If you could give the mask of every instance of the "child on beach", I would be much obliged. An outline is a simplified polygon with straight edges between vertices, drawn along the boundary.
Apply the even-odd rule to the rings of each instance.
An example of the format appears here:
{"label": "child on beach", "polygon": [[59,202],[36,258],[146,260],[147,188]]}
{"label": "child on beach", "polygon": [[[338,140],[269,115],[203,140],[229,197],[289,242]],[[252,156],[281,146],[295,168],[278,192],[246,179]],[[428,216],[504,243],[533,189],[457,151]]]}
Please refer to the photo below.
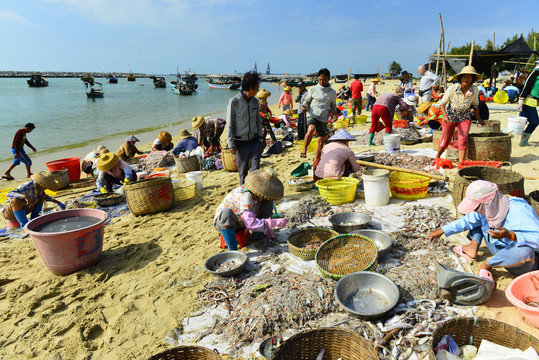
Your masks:
{"label": "child on beach", "polygon": [[36,126],[32,123],[27,123],[23,128],[18,130],[15,135],[12,145],[12,152],[14,156],[14,160],[5,173],[1,178],[8,180],[14,180],[10,173],[15,167],[21,163],[21,162],[25,164],[27,171],[27,176],[29,179],[32,174],[31,170],[31,166],[32,162],[26,153],[24,149],[24,144],[28,145],[35,153],[37,151],[35,147],[33,147],[27,139],[26,135],[34,130]]}

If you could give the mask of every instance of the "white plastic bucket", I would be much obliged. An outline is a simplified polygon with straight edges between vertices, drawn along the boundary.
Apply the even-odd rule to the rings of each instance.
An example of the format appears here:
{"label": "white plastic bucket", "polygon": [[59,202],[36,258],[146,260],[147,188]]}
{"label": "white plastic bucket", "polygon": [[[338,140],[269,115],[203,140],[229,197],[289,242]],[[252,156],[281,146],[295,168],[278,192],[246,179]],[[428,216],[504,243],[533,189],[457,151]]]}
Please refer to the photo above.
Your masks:
{"label": "white plastic bucket", "polygon": [[400,134],[384,134],[383,138],[384,144],[384,150],[387,152],[391,153],[395,153],[400,152]]}
{"label": "white plastic bucket", "polygon": [[193,172],[189,172],[185,173],[186,179],[193,181],[197,183],[197,190],[203,190],[203,185],[202,180],[203,182],[203,176],[202,171],[191,171]]}
{"label": "white plastic bucket", "polygon": [[527,117],[514,116],[512,117],[508,117],[508,124],[506,132],[509,133],[509,132],[513,132],[514,134],[521,135],[527,122]]}
{"label": "white plastic bucket", "polygon": [[388,204],[389,202],[390,191],[389,186],[389,170],[377,169],[375,170],[366,170],[362,176],[364,189],[365,199],[366,205],[371,206],[383,206]]}

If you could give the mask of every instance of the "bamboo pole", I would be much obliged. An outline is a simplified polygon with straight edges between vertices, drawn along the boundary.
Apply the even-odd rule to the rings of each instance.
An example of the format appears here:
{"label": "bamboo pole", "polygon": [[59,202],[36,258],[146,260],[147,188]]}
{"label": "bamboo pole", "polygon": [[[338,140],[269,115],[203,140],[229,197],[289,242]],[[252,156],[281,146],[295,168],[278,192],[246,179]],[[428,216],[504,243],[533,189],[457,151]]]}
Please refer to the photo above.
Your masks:
{"label": "bamboo pole", "polygon": [[449,40],[444,56],[444,77],[443,82],[444,86],[443,89],[444,93],[446,88],[447,90],[447,69],[445,69],[446,65],[445,64],[446,57],[449,50],[450,45],[450,41]]}
{"label": "bamboo pole", "polygon": [[445,56],[447,51],[445,45],[445,36],[442,18],[441,13],[439,13],[439,17],[441,29],[442,48],[444,56],[443,55],[442,74],[442,81],[444,81],[444,89],[445,91],[445,86],[446,70]]}
{"label": "bamboo pole", "polygon": [[423,176],[428,177],[432,179],[444,181],[449,182],[454,182],[455,179],[438,175],[431,174],[423,171],[414,170],[403,168],[398,167],[390,166],[374,163],[361,160],[356,160],[356,164],[357,163],[364,166],[369,166],[378,168],[392,171],[396,171],[414,174]]}
{"label": "bamboo pole", "polygon": [[440,37],[438,50],[437,54],[436,65],[436,69],[435,74],[438,75],[439,69],[439,64],[441,51],[442,41],[442,34]]}
{"label": "bamboo pole", "polygon": [[475,40],[472,40],[472,42],[470,52],[469,59],[469,63],[468,65],[472,66],[472,59],[474,50]]}

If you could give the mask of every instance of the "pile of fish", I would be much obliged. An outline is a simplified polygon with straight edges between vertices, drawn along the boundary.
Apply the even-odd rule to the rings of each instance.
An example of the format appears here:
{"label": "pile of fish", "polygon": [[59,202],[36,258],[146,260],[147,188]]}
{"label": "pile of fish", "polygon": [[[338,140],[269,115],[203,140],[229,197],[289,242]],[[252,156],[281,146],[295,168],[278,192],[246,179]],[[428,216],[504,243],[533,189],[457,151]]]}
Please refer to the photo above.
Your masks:
{"label": "pile of fish", "polygon": [[322,212],[329,211],[331,208],[330,204],[322,197],[318,195],[310,195],[302,198],[297,203],[287,210],[286,209],[286,213],[288,220],[287,227],[292,229],[310,222],[313,225],[310,221],[317,213]]}
{"label": "pile of fish", "polygon": [[434,158],[428,156],[420,155],[411,155],[403,153],[399,153],[393,154],[383,152],[376,154],[374,162],[385,165],[404,168],[413,170],[426,171],[433,174],[439,174],[439,172],[432,169],[432,165]]}
{"label": "pile of fish", "polygon": [[416,140],[421,138],[420,134],[416,130],[409,127],[405,127],[407,128],[395,128],[393,129],[393,133],[400,134],[402,138],[407,139],[411,139]]}
{"label": "pile of fish", "polygon": [[225,272],[233,269],[240,265],[240,261],[238,260],[233,259],[231,260],[225,261],[217,263],[213,269],[212,270],[216,272]]}
{"label": "pile of fish", "polygon": [[[363,146],[368,144],[368,140],[369,136],[368,135],[368,131],[366,131],[360,135],[356,136],[356,145],[359,146]],[[376,145],[384,145],[383,136],[386,133],[383,131],[376,133],[373,140],[373,144]]]}
{"label": "pile of fish", "polygon": [[139,171],[151,171],[155,168],[173,166],[175,163],[174,157],[172,153],[167,153],[165,156],[158,152],[151,152],[143,159],[139,161],[138,168]]}
{"label": "pile of fish", "polygon": [[407,206],[403,215],[403,222],[406,226],[401,230],[405,231],[409,231],[419,234],[428,235],[429,232],[438,229],[455,220],[456,220],[449,209],[441,206],[437,206],[411,205],[412,206]]}

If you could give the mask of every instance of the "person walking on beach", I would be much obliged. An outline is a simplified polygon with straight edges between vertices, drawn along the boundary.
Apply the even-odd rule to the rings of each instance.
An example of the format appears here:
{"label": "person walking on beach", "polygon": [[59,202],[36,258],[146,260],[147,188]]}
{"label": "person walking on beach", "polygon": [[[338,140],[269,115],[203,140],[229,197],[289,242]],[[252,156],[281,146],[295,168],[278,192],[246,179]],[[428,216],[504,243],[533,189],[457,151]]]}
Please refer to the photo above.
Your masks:
{"label": "person walking on beach", "polygon": [[[372,108],[371,120],[372,124],[369,133],[368,145],[373,145],[375,133],[381,131],[385,127],[387,135],[392,132],[393,119],[397,106],[403,113],[403,117],[407,117],[407,112],[408,106],[399,95],[392,93],[383,93],[378,99]],[[379,123],[381,118],[384,123]]]}
{"label": "person walking on beach", "polygon": [[24,149],[25,144],[29,147],[35,152],[38,151],[31,144],[27,139],[27,134],[32,132],[35,128],[35,125],[32,123],[27,123],[23,128],[18,130],[15,134],[12,145],[12,152],[14,156],[14,160],[5,173],[1,178],[8,180],[15,180],[11,175],[11,171],[18,165],[22,162],[26,166],[28,179],[32,175],[31,168],[32,162],[26,153]]}
{"label": "person walking on beach", "polygon": [[350,87],[352,95],[352,113],[354,118],[356,115],[356,107],[358,110],[358,115],[361,115],[362,109],[362,98],[363,84],[359,79],[359,75],[357,74],[353,76],[355,80],[350,84]]}
{"label": "person walking on beach", "polygon": [[519,146],[533,146],[528,141],[532,133],[539,124],[539,118],[537,110],[537,106],[539,106],[539,59],[535,63],[535,68],[527,78],[522,91],[520,94],[518,106],[519,116],[526,117],[528,121],[528,125],[522,134]]}
{"label": "person walking on beach", "polygon": [[419,74],[422,75],[419,88],[419,96],[420,98],[419,103],[426,103],[431,101],[432,93],[432,89],[439,81],[439,77],[430,71],[425,69],[424,65],[420,65],[418,69]]}
{"label": "person walking on beach", "polygon": [[330,76],[330,72],[326,67],[318,71],[318,84],[309,89],[302,105],[302,111],[307,113],[307,121],[308,129],[305,138],[303,151],[301,152],[300,157],[305,158],[307,149],[316,130],[318,138],[318,145],[315,154],[315,159],[320,158],[324,140],[328,133],[328,120],[331,112],[334,121],[340,113],[336,106],[336,91],[329,85]]}
{"label": "person walking on beach", "polygon": [[376,84],[381,81],[377,78],[376,78],[372,80],[368,90],[367,91],[367,98],[366,111],[372,110],[372,106],[375,104],[378,93],[376,89]]}
{"label": "person walking on beach", "polygon": [[298,140],[303,140],[307,131],[306,114],[302,110],[302,105],[305,100],[307,93],[306,85],[304,81],[300,81],[298,84],[298,94],[296,97],[295,102],[298,103],[298,124],[297,126]]}
{"label": "person walking on beach", "polygon": [[281,108],[281,112],[284,113],[284,111],[289,110],[293,110],[293,102],[291,92],[291,87],[287,85],[284,89],[283,93],[281,95],[278,103],[278,107]]}
{"label": "person walking on beach", "polygon": [[[236,160],[240,182],[242,186],[249,171],[254,171],[260,167],[260,160],[263,148],[263,131],[260,112],[259,111],[259,102],[255,95],[258,93],[260,85],[260,78],[258,74],[254,72],[248,72],[243,76],[242,83],[242,89],[238,94],[229,100],[227,108],[227,144],[232,154],[236,156]],[[248,170],[249,161],[251,161],[251,166]]]}

